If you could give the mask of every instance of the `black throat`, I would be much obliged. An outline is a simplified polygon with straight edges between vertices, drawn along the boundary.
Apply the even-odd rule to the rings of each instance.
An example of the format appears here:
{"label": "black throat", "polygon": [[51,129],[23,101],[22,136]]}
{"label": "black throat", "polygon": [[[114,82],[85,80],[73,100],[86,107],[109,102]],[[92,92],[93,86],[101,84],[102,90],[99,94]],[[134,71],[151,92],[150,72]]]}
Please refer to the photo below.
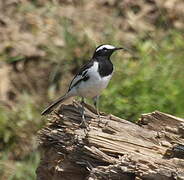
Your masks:
{"label": "black throat", "polygon": [[113,65],[110,59],[110,58],[102,56],[102,57],[99,56],[95,58],[95,62],[96,60],[99,64],[98,71],[101,77],[104,77],[109,75],[112,74],[113,70]]}

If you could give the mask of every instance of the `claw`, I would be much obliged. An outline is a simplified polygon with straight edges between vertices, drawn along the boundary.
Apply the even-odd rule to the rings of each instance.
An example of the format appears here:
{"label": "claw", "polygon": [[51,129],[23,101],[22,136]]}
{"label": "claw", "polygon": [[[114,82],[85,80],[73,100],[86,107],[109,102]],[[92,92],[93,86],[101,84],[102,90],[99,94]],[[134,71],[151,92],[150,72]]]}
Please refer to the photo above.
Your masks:
{"label": "claw", "polygon": [[84,125],[88,132],[89,130],[89,126],[86,121],[85,117],[84,113],[85,115],[84,103],[85,105],[84,98],[82,98],[81,103],[82,107],[82,111],[81,116],[82,114],[82,120],[79,126],[81,126],[79,127],[83,126],[84,123]]}
{"label": "claw", "polygon": [[98,122],[98,127],[100,124],[100,116],[98,104],[99,100],[99,96],[97,96],[93,98],[94,102],[94,104],[98,117],[99,121]]}

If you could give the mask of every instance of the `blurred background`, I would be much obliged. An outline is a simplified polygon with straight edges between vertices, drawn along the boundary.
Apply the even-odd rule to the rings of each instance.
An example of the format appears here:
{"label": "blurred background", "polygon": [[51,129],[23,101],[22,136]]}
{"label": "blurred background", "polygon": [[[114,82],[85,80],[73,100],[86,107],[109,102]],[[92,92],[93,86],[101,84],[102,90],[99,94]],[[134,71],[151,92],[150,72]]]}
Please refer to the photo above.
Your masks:
{"label": "blurred background", "polygon": [[35,170],[39,162],[40,155],[37,149],[36,132],[47,122],[45,118],[41,118],[40,113],[47,104],[65,92],[70,81],[81,65],[89,59],[97,45],[102,44],[111,44],[117,46],[122,46],[128,48],[130,52],[121,52],[114,54],[112,58],[116,70],[108,88],[104,92],[101,98],[100,110],[107,113],[111,113],[131,121],[136,121],[141,114],[157,110],[172,114],[176,116],[184,117],[184,0],[94,0],[92,1],[82,0],[0,0],[0,179],[5,180],[32,180],[36,179]]}

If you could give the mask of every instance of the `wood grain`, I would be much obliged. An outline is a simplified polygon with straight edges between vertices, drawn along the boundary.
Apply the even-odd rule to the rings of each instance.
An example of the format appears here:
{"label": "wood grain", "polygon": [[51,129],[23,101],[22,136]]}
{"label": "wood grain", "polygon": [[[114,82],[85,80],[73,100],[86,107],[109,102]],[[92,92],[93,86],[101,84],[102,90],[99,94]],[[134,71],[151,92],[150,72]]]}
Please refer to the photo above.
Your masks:
{"label": "wood grain", "polygon": [[164,113],[157,111],[147,114],[143,114],[136,124],[112,115],[101,114],[101,118],[99,119],[95,110],[90,105],[86,104],[85,109],[86,120],[89,125],[89,131],[87,131],[85,127],[80,127],[81,119],[81,105],[74,101],[73,104],[67,105],[63,105],[54,113],[50,117],[48,124],[42,129],[38,133],[40,147],[42,158],[39,166],[37,170],[37,180],[82,180],[86,179],[90,180],[105,179],[114,180],[118,179],[129,180],[138,179],[159,180],[184,179],[184,119],[180,118]]}

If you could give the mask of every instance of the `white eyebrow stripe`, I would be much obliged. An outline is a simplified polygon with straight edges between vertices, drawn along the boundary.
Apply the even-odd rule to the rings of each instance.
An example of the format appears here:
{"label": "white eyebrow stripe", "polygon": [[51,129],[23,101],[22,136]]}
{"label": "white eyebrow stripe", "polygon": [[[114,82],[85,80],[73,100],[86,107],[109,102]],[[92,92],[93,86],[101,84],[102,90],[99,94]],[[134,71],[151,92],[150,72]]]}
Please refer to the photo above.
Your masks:
{"label": "white eyebrow stripe", "polygon": [[115,47],[111,45],[104,45],[100,46],[97,50],[96,48],[96,52],[104,48],[110,49],[114,49]]}

